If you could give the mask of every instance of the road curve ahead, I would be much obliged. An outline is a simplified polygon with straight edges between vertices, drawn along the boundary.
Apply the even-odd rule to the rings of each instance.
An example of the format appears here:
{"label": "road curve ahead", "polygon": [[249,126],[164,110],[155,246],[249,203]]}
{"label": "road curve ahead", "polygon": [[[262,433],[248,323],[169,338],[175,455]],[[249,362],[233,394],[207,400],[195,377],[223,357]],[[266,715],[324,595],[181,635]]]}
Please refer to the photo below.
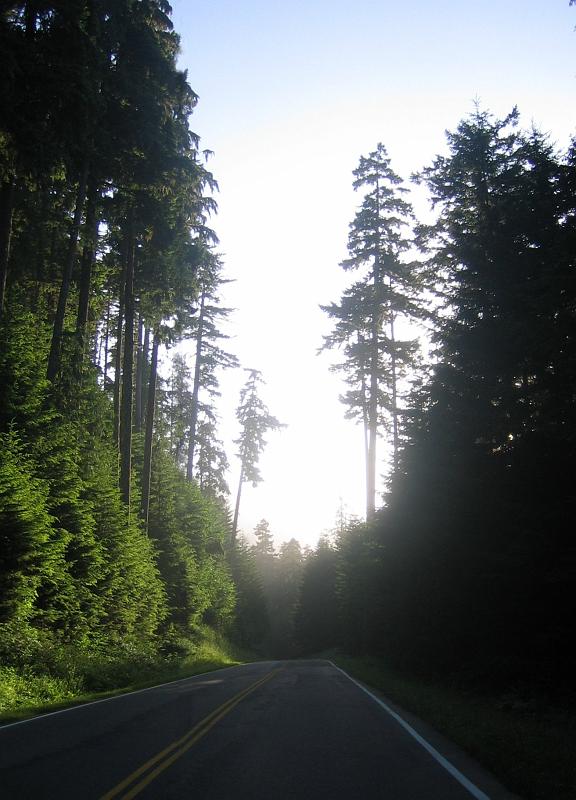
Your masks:
{"label": "road curve ahead", "polygon": [[261,662],[222,670],[0,728],[0,797],[4,800],[158,800],[425,800],[504,800],[509,795],[481,772],[458,765],[374,696],[328,661]]}

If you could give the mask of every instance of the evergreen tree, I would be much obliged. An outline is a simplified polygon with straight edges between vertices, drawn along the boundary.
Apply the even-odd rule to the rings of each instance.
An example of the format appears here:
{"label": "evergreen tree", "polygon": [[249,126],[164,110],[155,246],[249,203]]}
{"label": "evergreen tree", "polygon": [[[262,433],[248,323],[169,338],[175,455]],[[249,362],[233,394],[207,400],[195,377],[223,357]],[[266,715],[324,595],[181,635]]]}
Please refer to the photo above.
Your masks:
{"label": "evergreen tree", "polygon": [[295,621],[302,580],[304,565],[304,559],[301,547],[298,541],[293,538],[281,545],[275,564],[274,580],[268,593],[268,604],[271,630],[269,647],[272,653],[280,657],[288,657],[294,654],[296,648]]}
{"label": "evergreen tree", "polygon": [[[4,69],[0,70],[0,371],[3,388],[0,398],[0,535],[4,541],[0,571],[3,596],[0,650],[9,655],[14,629],[48,645],[65,641],[74,651],[153,654],[171,622],[188,629],[199,621],[221,626],[232,618],[235,594],[223,551],[229,528],[221,505],[223,457],[211,428],[204,429],[197,451],[206,492],[184,482],[167,453],[164,420],[157,412],[163,382],[156,369],[163,348],[189,333],[192,311],[200,296],[198,274],[216,237],[207,226],[215,183],[199,153],[199,139],[189,128],[189,117],[198,99],[176,64],[178,45],[165,0],[124,0],[115,3],[82,0],[59,3],[9,3],[0,13],[0,44]],[[149,537],[132,508],[136,505],[149,523]],[[214,421],[201,407],[200,426]],[[206,371],[207,397],[215,387]]]}
{"label": "evergreen tree", "polygon": [[339,599],[337,593],[338,563],[338,554],[327,537],[321,537],[315,550],[305,560],[301,587],[295,620],[295,629],[298,645],[304,653],[312,653],[328,649],[338,644],[340,640],[339,619]]}
{"label": "evergreen tree", "polygon": [[[212,401],[219,396],[217,370],[239,367],[238,358],[220,347],[220,342],[229,338],[219,327],[220,323],[226,320],[232,309],[220,307],[219,292],[228,281],[222,277],[222,265],[220,259],[208,252],[199,270],[199,310],[192,329],[195,342],[195,355],[194,376],[189,416],[187,463],[187,480],[193,479],[195,450],[198,443],[198,423],[202,407],[205,411],[205,423],[214,423],[215,417],[208,401]],[[200,397],[200,389],[208,397],[201,404]],[[203,461],[207,462],[205,453]]]}
{"label": "evergreen tree", "polygon": [[277,578],[277,559],[274,545],[274,541],[270,526],[267,520],[263,519],[255,526],[253,533],[255,541],[251,549],[256,567],[264,594],[269,623],[269,627],[272,627],[272,599]]}
{"label": "evergreen tree", "polygon": [[263,480],[258,468],[259,458],[266,444],[265,436],[269,430],[277,430],[284,426],[270,413],[258,394],[258,387],[263,381],[261,374],[258,370],[248,370],[248,378],[241,392],[239,405],[236,411],[236,415],[241,427],[240,437],[235,442],[238,446],[238,457],[240,461],[240,473],[232,531],[232,539],[236,537],[242,486],[245,481],[250,481],[254,487]]}
{"label": "evergreen tree", "polygon": [[174,459],[177,465],[183,467],[185,463],[186,453],[186,444],[192,400],[191,382],[192,376],[185,357],[177,351],[172,358],[171,365],[171,371],[167,391],[167,402],[165,411],[168,421],[170,448]]}
{"label": "evergreen tree", "polygon": [[262,582],[259,574],[253,549],[249,547],[242,537],[238,537],[231,545],[230,556],[231,571],[236,589],[236,612],[232,632],[234,637],[242,646],[250,648],[260,652],[265,648],[265,644],[269,637],[269,622]]}
{"label": "evergreen tree", "polygon": [[334,332],[325,339],[325,348],[343,347],[345,360],[337,369],[343,371],[350,389],[343,397],[351,417],[360,417],[364,425],[366,458],[367,517],[374,515],[376,492],[377,438],[381,424],[389,419],[392,426],[393,472],[397,471],[400,445],[398,388],[399,379],[414,362],[416,341],[398,339],[397,322],[399,317],[412,318],[421,316],[421,311],[415,300],[419,283],[414,266],[401,261],[401,257],[411,244],[402,231],[409,224],[412,214],[410,204],[401,197],[406,191],[400,178],[393,172],[384,146],[380,144],[368,157],[362,157],[354,175],[354,190],[363,189],[366,193],[350,228],[348,244],[349,256],[341,265],[345,270],[365,270],[365,276],[344,293],[340,303],[322,307],[335,322]]}
{"label": "evergreen tree", "polygon": [[573,419],[568,398],[574,387],[571,360],[574,322],[573,241],[573,195],[567,190],[574,173],[569,159],[562,162],[541,133],[520,131],[517,111],[502,120],[478,109],[448,135],[448,153],[439,157],[419,175],[429,188],[438,211],[437,223],[419,228],[418,238],[428,257],[428,270],[435,275],[440,306],[435,337],[436,354],[430,377],[414,399],[409,441],[385,511],[341,546],[340,594],[350,646],[375,652],[386,650],[386,659],[403,669],[454,675],[465,662],[470,678],[485,684],[546,682],[563,685],[572,666],[567,648],[575,560],[572,540],[574,489],[567,477],[574,457]]}
{"label": "evergreen tree", "polygon": [[255,526],[253,534],[256,541],[253,547],[255,554],[267,558],[273,558],[275,553],[273,536],[270,529],[270,525],[267,520],[263,519]]}
{"label": "evergreen tree", "polygon": [[22,446],[13,431],[0,436],[0,622],[7,623],[16,621],[23,624],[32,617],[39,588],[43,580],[63,569],[63,547],[57,548],[51,546],[53,519],[48,510],[48,484],[35,478],[33,468],[22,453]]}
{"label": "evergreen tree", "polygon": [[202,491],[208,496],[224,500],[229,494],[229,489],[226,479],[226,475],[229,465],[228,459],[222,443],[217,436],[217,420],[210,407],[202,406],[200,410],[201,415],[196,434],[197,448],[197,480]]}

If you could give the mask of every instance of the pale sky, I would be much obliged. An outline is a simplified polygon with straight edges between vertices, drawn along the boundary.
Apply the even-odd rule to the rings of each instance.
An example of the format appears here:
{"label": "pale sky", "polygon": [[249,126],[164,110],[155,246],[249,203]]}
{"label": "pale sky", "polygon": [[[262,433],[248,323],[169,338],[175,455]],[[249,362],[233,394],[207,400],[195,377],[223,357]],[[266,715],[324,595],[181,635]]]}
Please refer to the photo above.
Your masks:
{"label": "pale sky", "polygon": [[[485,0],[480,4],[457,0],[293,0],[275,3],[270,0],[172,0],[174,27],[181,37],[180,67],[188,70],[189,83],[200,98],[190,126],[201,138],[201,147],[215,151],[209,165],[220,185],[219,212],[213,222],[231,283],[223,303],[237,308],[230,323],[231,347],[244,366],[261,369],[267,384],[262,393],[272,413],[289,427],[271,435],[260,464],[264,482],[255,489],[244,485],[239,527],[248,534],[262,517],[267,519],[278,543],[293,537],[310,546],[333,525],[340,502],[360,517],[365,509],[362,428],[344,420],[339,379],[328,371],[330,355],[315,355],[331,325],[318,306],[337,300],[351,279],[338,265],[345,256],[348,227],[361,198],[352,191],[352,170],[381,140],[387,147],[394,170],[406,179],[445,149],[445,129],[453,129],[472,109],[475,100],[497,115],[505,115],[517,104],[525,127],[534,122],[564,149],[576,128],[576,11],[567,0]],[[233,504],[238,470],[231,439],[238,435],[234,412],[245,373],[222,375],[222,432],[233,468],[230,477]],[[420,217],[429,211],[421,189],[412,199]],[[380,452],[385,469],[386,445],[382,441]]]}

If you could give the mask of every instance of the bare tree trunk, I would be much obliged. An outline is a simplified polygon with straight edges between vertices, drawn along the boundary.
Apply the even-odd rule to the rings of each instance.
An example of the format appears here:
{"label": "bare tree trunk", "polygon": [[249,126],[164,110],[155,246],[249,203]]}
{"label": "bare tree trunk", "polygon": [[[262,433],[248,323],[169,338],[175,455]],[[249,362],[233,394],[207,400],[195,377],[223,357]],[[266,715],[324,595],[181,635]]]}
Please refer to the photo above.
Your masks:
{"label": "bare tree trunk", "polygon": [[205,308],[206,292],[204,289],[202,292],[197,334],[196,341],[195,369],[191,407],[191,413],[187,461],[187,480],[191,482],[193,478],[193,465],[198,415],[198,406],[202,360],[203,328]]}
{"label": "bare tree trunk", "polygon": [[76,254],[82,215],[86,194],[88,175],[88,166],[87,161],[83,166],[77,189],[75,210],[69,237],[68,246],[61,283],[57,308],[53,326],[51,345],[47,368],[47,379],[54,382],[60,368],[62,337],[68,297]]}
{"label": "bare tree trunk", "polygon": [[153,338],[153,344],[151,357],[150,376],[148,384],[147,406],[144,451],[144,456],[142,480],[142,504],[141,513],[147,529],[148,527],[152,457],[152,448],[154,425],[155,399],[156,395],[158,353],[159,345],[159,333],[156,331]]}
{"label": "bare tree trunk", "polygon": [[372,365],[370,379],[369,420],[368,462],[367,469],[367,500],[366,515],[367,519],[373,518],[375,511],[376,481],[376,458],[377,436],[377,417],[378,407],[377,398],[378,386],[377,373],[373,363]]}
{"label": "bare tree trunk", "polygon": [[379,304],[378,300],[379,274],[378,263],[374,267],[374,294],[371,325],[370,380],[370,390],[368,408],[368,434],[369,438],[368,445],[367,488],[367,519],[373,518],[375,511],[376,485],[376,457],[378,426],[378,388],[379,366]]}
{"label": "bare tree trunk", "polygon": [[105,332],[104,341],[104,352],[103,375],[103,384],[105,390],[106,388],[108,368],[109,346],[109,334],[110,312],[110,296],[108,296],[106,310]]}
{"label": "bare tree trunk", "polygon": [[[397,404],[397,377],[394,321],[394,312],[391,298],[390,303],[390,332],[391,354],[391,382],[392,404],[393,440],[393,474],[396,474],[398,469],[399,453],[398,405]],[[390,277],[390,290],[392,293],[392,280]]]}
{"label": "bare tree trunk", "polygon": [[144,338],[142,348],[142,374],[141,397],[140,404],[142,416],[141,426],[145,426],[146,417],[147,380],[149,379],[149,369],[148,358],[150,346],[150,329],[144,325]]}
{"label": "bare tree trunk", "polygon": [[361,381],[362,403],[363,434],[364,436],[364,453],[365,473],[366,487],[368,487],[369,479],[369,424],[368,401],[368,388],[366,382],[364,356],[364,351],[365,343],[360,333],[358,333],[357,341],[361,349]]}
{"label": "bare tree trunk", "polygon": [[[368,426],[369,430],[367,478],[367,520],[374,516],[376,504],[376,456],[378,429],[378,394],[379,360],[380,306],[379,288],[381,283],[379,251],[380,245],[380,231],[378,226],[377,233],[376,251],[373,270],[373,296],[371,320],[370,349],[370,391],[368,409]],[[379,220],[380,213],[379,202],[379,183],[377,178],[376,185],[377,215]]]}
{"label": "bare tree trunk", "polygon": [[241,497],[241,492],[243,483],[244,473],[244,466],[242,463],[240,474],[237,494],[232,529],[232,543],[236,542],[238,525],[240,503]]}
{"label": "bare tree trunk", "polygon": [[96,210],[98,190],[95,183],[92,179],[89,183],[86,202],[86,218],[84,228],[85,232],[81,266],[78,306],[76,325],[76,333],[78,341],[78,366],[81,367],[86,354],[87,333],[92,275],[96,252],[98,232],[98,222]]}
{"label": "bare tree trunk", "polygon": [[[39,309],[41,290],[44,280],[48,246],[47,225],[42,223],[38,229],[36,250],[34,258],[34,286],[30,295],[30,307],[33,313],[37,314]],[[47,221],[50,217],[50,210],[52,200],[48,186],[49,180],[41,181],[38,191],[41,198],[40,220]]]}
{"label": "bare tree trunk", "polygon": [[143,425],[143,354],[142,350],[143,342],[143,322],[142,315],[138,314],[137,346],[135,389],[135,427],[136,431],[141,432]]}
{"label": "bare tree trunk", "polygon": [[126,255],[126,276],[124,302],[125,308],[124,341],[124,349],[122,371],[122,393],[120,411],[120,489],[124,501],[130,510],[132,428],[134,347],[134,264],[135,254],[133,212],[129,211],[126,235],[127,242]]}
{"label": "bare tree trunk", "polygon": [[120,448],[120,413],[122,390],[121,376],[122,372],[121,368],[123,349],[122,345],[123,337],[123,329],[125,281],[126,265],[126,258],[123,256],[123,263],[119,294],[118,317],[116,327],[116,348],[114,362],[114,381],[113,404],[113,431],[114,439],[119,452]]}
{"label": "bare tree trunk", "polygon": [[2,317],[4,310],[10,248],[15,187],[14,182],[10,180],[3,183],[0,192],[0,320]]}

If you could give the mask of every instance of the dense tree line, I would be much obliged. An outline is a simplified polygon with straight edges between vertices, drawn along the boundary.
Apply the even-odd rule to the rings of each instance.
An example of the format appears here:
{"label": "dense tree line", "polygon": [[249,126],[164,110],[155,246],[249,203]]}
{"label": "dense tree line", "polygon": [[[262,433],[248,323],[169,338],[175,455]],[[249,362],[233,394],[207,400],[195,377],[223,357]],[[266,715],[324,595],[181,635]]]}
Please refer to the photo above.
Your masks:
{"label": "dense tree line", "polygon": [[309,553],[302,549],[300,544],[294,537],[276,548],[270,524],[263,518],[252,531],[250,542],[241,538],[235,547],[237,567],[243,569],[243,580],[238,585],[238,626],[242,634],[244,642],[264,655],[279,658],[293,657],[300,652],[296,632],[298,606],[305,563]]}
{"label": "dense tree line", "polygon": [[[538,130],[522,131],[517,110],[501,121],[478,108],[448,135],[447,151],[414,177],[429,192],[436,214],[433,224],[418,224],[383,145],[359,161],[353,186],[364,193],[349,233],[349,256],[341,265],[356,277],[340,300],[324,307],[335,325],[324,345],[340,350],[347,413],[364,427],[368,522],[345,525],[307,554],[294,538],[276,551],[268,523],[257,525],[252,546],[235,536],[242,484],[261,480],[257,464],[268,431],[281,427],[259,397],[260,373],[251,369],[238,405],[240,475],[234,519],[227,508],[226,455],[217,434],[218,370],[239,366],[221,327],[229,311],[219,303],[225,279],[210,221],[216,184],[188,122],[197,98],[176,63],[178,44],[165,0],[67,0],[57,3],[12,2],[0,11],[0,385],[0,654],[2,663],[28,664],[50,647],[146,653],[166,651],[198,624],[227,625],[241,643],[281,657],[340,645],[354,652],[381,653],[400,669],[467,676],[478,681],[566,684],[571,677],[576,566],[573,464],[576,453],[576,143],[560,154]],[[376,509],[377,439],[384,432],[391,444],[387,493],[382,508]],[[415,372],[417,346],[407,324],[423,320],[433,330],[429,362]],[[158,368],[169,346],[174,349],[169,375]]]}
{"label": "dense tree line", "polygon": [[[428,190],[436,213],[435,223],[415,226],[414,237],[427,287],[425,296],[434,322],[431,360],[418,386],[405,395],[401,418],[401,446],[383,507],[373,518],[338,539],[336,577],[322,577],[331,559],[321,545],[306,570],[301,602],[308,611],[302,617],[303,644],[326,643],[330,638],[357,652],[381,653],[400,668],[439,674],[456,673],[501,684],[516,680],[545,685],[566,684],[573,673],[573,617],[575,606],[576,550],[573,536],[576,498],[572,476],[575,457],[576,343],[576,146],[561,154],[538,130],[522,131],[517,110],[501,120],[478,108],[447,135],[447,150],[414,178]],[[323,626],[309,630],[316,596],[319,603],[332,586],[337,635],[325,637]],[[355,388],[367,386],[360,375]]]}
{"label": "dense tree line", "polygon": [[[223,270],[209,222],[216,184],[188,122],[197,98],[176,62],[179,44],[166,0],[71,0],[55,3],[3,3],[0,19],[0,326],[0,650],[1,663],[32,663],[45,648],[65,646],[88,652],[155,653],[171,647],[179,635],[190,635],[198,624],[234,626],[236,602],[243,590],[242,553],[230,544],[231,521],[226,502],[226,457],[218,438],[214,398],[218,396],[218,369],[237,366],[237,358],[226,351],[221,325],[229,311],[220,304]],[[163,376],[158,368],[168,347],[175,348],[171,375]]]}

